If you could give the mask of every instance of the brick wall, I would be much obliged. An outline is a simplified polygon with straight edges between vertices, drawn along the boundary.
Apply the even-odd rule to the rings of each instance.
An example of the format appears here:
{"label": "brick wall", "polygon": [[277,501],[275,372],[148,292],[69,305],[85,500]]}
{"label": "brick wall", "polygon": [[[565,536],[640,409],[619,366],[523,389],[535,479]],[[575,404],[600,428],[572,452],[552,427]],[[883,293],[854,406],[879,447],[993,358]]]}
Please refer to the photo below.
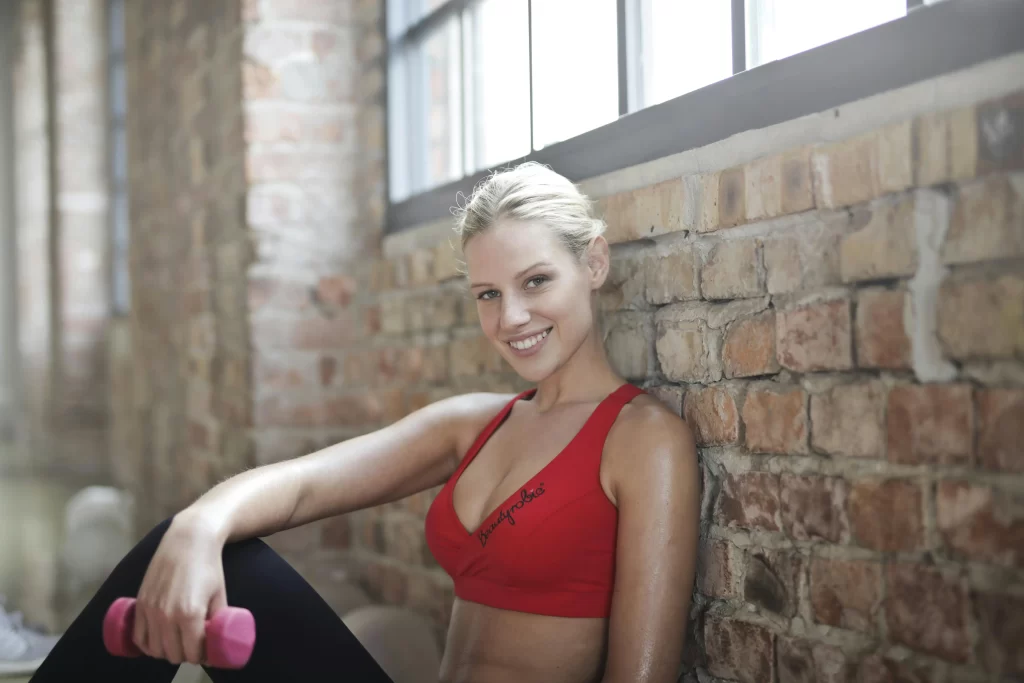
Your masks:
{"label": "brick wall", "polygon": [[18,358],[23,407],[22,432],[32,467],[101,477],[106,467],[106,396],[105,339],[109,308],[107,269],[104,18],[103,0],[54,3],[25,0],[19,3],[18,46],[14,77],[16,145],[16,200],[18,260]]}
{"label": "brick wall", "polygon": [[107,194],[105,1],[97,0],[53,3],[53,89],[51,96],[54,147],[51,155],[53,190],[52,228],[58,245],[50,260],[55,345],[53,362],[56,382],[51,400],[54,420],[51,428],[60,441],[57,450],[63,471],[103,472],[107,465],[107,403],[96,398],[107,394],[105,340],[110,311]]}
{"label": "brick wall", "polygon": [[[705,482],[700,569],[686,660],[706,680],[773,681],[985,680],[1024,672],[1019,650],[1022,599],[1020,418],[1024,412],[1024,325],[1020,305],[1024,259],[1020,94],[995,99],[944,81],[899,96],[917,105],[903,117],[890,101],[859,103],[842,112],[868,122],[846,136],[823,132],[756,131],[688,155],[676,171],[626,170],[628,189],[605,177],[584,182],[611,225],[615,271],[602,295],[608,351],[621,371],[688,418],[698,438]],[[440,397],[473,389],[516,391],[524,385],[487,347],[457,271],[447,223],[381,241],[383,182],[380,3],[261,0],[235,5],[174,2],[129,15],[129,75],[134,313],[117,340],[132,356],[118,363],[116,400],[134,407],[124,440],[162,515],[246,464],[280,461],[376,428]],[[343,579],[355,578],[379,601],[411,607],[446,625],[452,600],[450,581],[423,545],[423,518],[435,490],[283,534],[271,541],[334,603]],[[963,102],[932,112],[954,90]]]}
{"label": "brick wall", "polygon": [[132,310],[129,320],[120,322],[111,337],[113,404],[117,409],[114,426],[115,470],[121,482],[153,504],[139,507],[148,524],[180,508],[220,479],[251,464],[247,433],[249,418],[248,349],[244,273],[251,256],[244,209],[245,197],[241,54],[243,31],[239,2],[126,3],[126,37]]}
{"label": "brick wall", "polygon": [[47,62],[43,4],[40,0],[23,0],[20,7],[18,52],[14,75],[16,155],[16,202],[18,263],[18,357],[22,392],[20,397],[24,419],[22,434],[34,458],[49,459],[51,451],[45,446],[44,437],[51,378],[50,353],[51,334],[50,229],[49,209],[50,203],[48,163],[50,144],[48,128],[46,79]]}
{"label": "brick wall", "polygon": [[[657,395],[688,420],[697,435],[704,475],[701,569],[691,622],[687,664],[718,680],[789,683],[806,681],[987,680],[997,674],[1024,674],[1019,646],[1024,602],[1024,465],[1019,424],[1024,414],[1024,165],[1018,133],[1024,129],[1024,92],[971,105],[912,116],[840,140],[807,144],[756,157],[733,145],[734,166],[676,176],[599,199],[614,244],[613,273],[602,297],[607,349],[620,372]],[[481,336],[446,236],[435,244],[413,237],[373,265],[366,303],[381,325],[371,344],[345,350],[341,371],[346,385],[364,387],[374,423],[395,418],[441,396],[472,389],[515,390],[522,388]],[[343,535],[354,570],[376,599],[411,606],[446,622],[451,582],[434,564],[423,542],[422,519],[435,492],[430,491],[391,505],[350,515]],[[316,414],[325,424],[341,424],[354,414],[350,405],[326,402]]]}

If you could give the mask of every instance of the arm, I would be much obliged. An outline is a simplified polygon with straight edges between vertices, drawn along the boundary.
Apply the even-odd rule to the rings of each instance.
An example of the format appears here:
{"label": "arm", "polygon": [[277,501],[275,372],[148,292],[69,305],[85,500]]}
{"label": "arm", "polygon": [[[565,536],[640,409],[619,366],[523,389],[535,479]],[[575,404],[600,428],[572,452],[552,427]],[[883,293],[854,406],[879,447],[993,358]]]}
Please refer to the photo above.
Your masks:
{"label": "arm", "polygon": [[619,512],[614,593],[610,619],[608,654],[603,683],[674,683],[678,675],[695,573],[700,507],[700,476],[693,437],[686,423],[657,404],[636,405],[614,426],[605,450],[612,462],[612,483]]}
{"label": "arm", "polygon": [[249,470],[220,483],[175,517],[175,523],[210,534],[221,543],[270,534],[324,518],[393,501],[440,484],[448,478],[457,466],[460,453],[464,452],[476,434],[510,397],[502,395],[474,394],[449,398],[427,406],[382,429],[326,448],[305,456]]}

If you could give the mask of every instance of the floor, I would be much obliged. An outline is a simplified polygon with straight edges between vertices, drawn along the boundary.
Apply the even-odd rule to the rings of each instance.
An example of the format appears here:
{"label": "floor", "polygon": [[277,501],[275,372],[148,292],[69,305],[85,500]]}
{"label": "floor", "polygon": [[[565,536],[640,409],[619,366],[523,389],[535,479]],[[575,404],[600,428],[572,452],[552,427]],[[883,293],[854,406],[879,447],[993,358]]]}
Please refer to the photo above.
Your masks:
{"label": "floor", "polygon": [[[26,623],[37,624],[53,632],[59,632],[74,619],[75,614],[62,613],[56,604],[56,558],[62,531],[64,505],[79,487],[74,484],[24,475],[3,474],[4,464],[13,458],[11,448],[0,442],[0,595],[7,596],[7,609],[24,612]],[[189,683],[207,680],[201,671],[182,667],[174,683]],[[0,683],[27,683],[28,677],[0,678]]]}

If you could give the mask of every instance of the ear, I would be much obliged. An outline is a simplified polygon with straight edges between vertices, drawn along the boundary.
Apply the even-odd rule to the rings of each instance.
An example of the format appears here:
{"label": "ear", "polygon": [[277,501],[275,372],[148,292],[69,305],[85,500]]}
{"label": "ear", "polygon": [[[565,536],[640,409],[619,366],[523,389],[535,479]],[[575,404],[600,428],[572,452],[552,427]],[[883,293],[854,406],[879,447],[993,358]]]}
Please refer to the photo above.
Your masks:
{"label": "ear", "polygon": [[610,248],[607,241],[604,237],[599,235],[593,239],[588,247],[586,255],[587,263],[590,274],[590,285],[592,290],[597,290],[602,286],[607,278],[610,266]]}

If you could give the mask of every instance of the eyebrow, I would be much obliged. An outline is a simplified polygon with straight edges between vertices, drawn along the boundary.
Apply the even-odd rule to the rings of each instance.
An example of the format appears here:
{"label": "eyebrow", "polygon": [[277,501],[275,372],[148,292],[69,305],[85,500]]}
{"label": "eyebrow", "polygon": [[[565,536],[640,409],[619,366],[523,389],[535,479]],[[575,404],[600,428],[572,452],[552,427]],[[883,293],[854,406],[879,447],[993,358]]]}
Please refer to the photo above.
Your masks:
{"label": "eyebrow", "polygon": [[[549,266],[550,264],[545,261],[539,261],[520,271],[514,275],[513,279],[518,279],[530,271],[541,266]],[[471,283],[470,287],[474,288],[482,286],[493,286],[492,283],[484,282],[479,282],[475,283]]]}

